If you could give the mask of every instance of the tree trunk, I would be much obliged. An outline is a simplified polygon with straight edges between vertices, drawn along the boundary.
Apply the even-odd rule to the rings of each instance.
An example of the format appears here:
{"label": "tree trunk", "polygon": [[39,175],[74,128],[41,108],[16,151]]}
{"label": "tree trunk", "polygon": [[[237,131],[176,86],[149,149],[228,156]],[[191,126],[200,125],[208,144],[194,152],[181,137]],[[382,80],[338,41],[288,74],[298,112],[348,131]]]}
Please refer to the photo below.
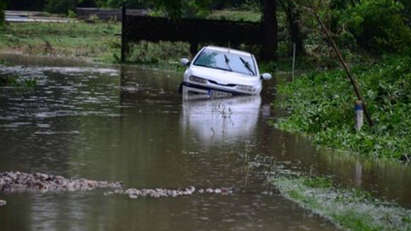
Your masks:
{"label": "tree trunk", "polygon": [[295,3],[289,1],[285,2],[284,0],[280,0],[279,2],[281,6],[284,10],[286,14],[287,18],[289,34],[291,41],[290,50],[290,54],[294,53],[293,52],[293,44],[296,44],[296,54],[297,56],[302,55],[305,53],[303,37],[303,35],[301,31],[300,21],[301,17],[300,12],[295,4]]}
{"label": "tree trunk", "polygon": [[264,0],[263,13],[262,29],[263,33],[263,37],[262,59],[265,60],[276,60],[277,42],[277,27],[276,8],[277,0]]}
{"label": "tree trunk", "polygon": [[300,18],[300,13],[293,3],[290,3],[288,6],[287,15],[289,12],[289,28],[291,40],[293,44],[296,44],[296,56],[303,55],[305,52],[303,41],[303,38],[299,22]]}

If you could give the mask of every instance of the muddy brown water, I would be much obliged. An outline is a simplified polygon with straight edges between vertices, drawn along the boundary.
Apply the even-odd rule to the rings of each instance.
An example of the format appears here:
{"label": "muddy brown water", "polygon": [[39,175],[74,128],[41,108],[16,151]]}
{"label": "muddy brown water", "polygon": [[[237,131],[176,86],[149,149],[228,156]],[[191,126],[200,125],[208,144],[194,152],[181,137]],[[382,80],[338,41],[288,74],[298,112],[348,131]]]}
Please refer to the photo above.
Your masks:
{"label": "muddy brown water", "polygon": [[[80,177],[98,180],[121,181],[128,187],[145,188],[182,188],[192,185],[204,187],[232,187],[239,190],[232,195],[196,195],[178,198],[145,199],[131,200],[124,196],[104,196],[102,191],[62,193],[36,193],[0,194],[0,199],[7,200],[7,206],[0,208],[0,230],[240,230],[336,230],[333,225],[280,196],[276,190],[266,184],[263,169],[249,169],[247,159],[271,157],[276,169],[299,171],[311,174],[332,175],[341,183],[366,189],[381,197],[397,201],[405,207],[411,206],[411,169],[405,166],[367,161],[325,151],[318,151],[304,138],[276,130],[267,125],[267,120],[276,118],[277,113],[269,108],[273,98],[272,83],[268,83],[262,96],[206,100],[195,100],[183,101],[177,91],[181,78],[181,74],[128,67],[98,67],[51,59],[26,58],[19,56],[3,55],[9,66],[0,66],[0,75],[12,75],[28,79],[36,79],[38,87],[30,89],[4,87],[0,89],[0,171],[41,172],[69,177]],[[269,196],[262,192],[273,192]]]}

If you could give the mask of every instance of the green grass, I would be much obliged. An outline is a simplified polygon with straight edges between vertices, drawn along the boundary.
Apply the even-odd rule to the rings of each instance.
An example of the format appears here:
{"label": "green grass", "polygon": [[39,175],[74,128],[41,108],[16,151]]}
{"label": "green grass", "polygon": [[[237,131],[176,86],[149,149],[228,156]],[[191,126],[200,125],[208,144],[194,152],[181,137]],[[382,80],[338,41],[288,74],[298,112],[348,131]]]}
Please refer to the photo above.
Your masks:
{"label": "green grass", "polygon": [[120,33],[120,24],[116,23],[94,23],[72,22],[67,24],[55,23],[11,23],[2,30],[0,34],[0,52],[13,52],[31,55],[39,55],[60,56],[89,59],[101,62],[115,62],[120,52],[120,36],[115,35]]}
{"label": "green grass", "polygon": [[[57,23],[12,23],[3,29],[0,34],[0,52],[6,52],[17,53],[27,55],[54,56],[59,57],[78,58],[93,62],[116,63],[120,62],[121,42],[121,26],[119,23],[107,22],[101,22],[89,23],[78,21],[65,24]],[[127,63],[143,65],[151,67],[181,71],[183,70],[179,65],[179,59],[183,57],[190,57],[189,44],[181,42],[161,42],[155,43],[142,41],[141,43],[131,44],[130,53],[126,61]]]}
{"label": "green grass", "polygon": [[242,10],[231,10],[225,9],[227,10],[218,10],[212,11],[210,15],[208,15],[207,19],[225,20],[238,21],[259,22],[261,18],[261,12],[256,11]]}
{"label": "green grass", "polygon": [[174,42],[160,41],[156,43],[144,41],[139,42],[131,45],[130,53],[126,61],[129,63],[164,69],[170,69],[178,71],[183,71],[184,68],[180,65],[179,60],[184,57],[189,58],[191,57],[190,50],[190,44],[183,42]]}
{"label": "green grass", "polygon": [[411,230],[411,211],[393,204],[377,200],[367,193],[355,189],[349,190],[335,188],[329,179],[320,178],[298,177],[274,177],[269,180],[273,184],[280,190],[281,194],[299,204],[300,206],[328,219],[338,226],[346,230],[361,231],[375,231],[390,230],[407,231]]}
{"label": "green grass", "polygon": [[375,127],[364,126],[361,132],[356,132],[354,128],[354,106],[355,96],[351,86],[342,70],[336,70],[310,73],[298,76],[294,82],[281,82],[278,87],[278,93],[285,99],[278,102],[277,106],[288,112],[287,116],[271,122],[274,126],[287,131],[306,134],[317,144],[324,145],[336,149],[345,150],[372,158],[395,159],[406,159],[411,157],[411,133],[409,129],[411,125],[411,75],[411,56],[402,56],[398,57],[386,57],[379,61],[380,64],[357,65],[352,70],[358,80],[370,112],[375,123]]}

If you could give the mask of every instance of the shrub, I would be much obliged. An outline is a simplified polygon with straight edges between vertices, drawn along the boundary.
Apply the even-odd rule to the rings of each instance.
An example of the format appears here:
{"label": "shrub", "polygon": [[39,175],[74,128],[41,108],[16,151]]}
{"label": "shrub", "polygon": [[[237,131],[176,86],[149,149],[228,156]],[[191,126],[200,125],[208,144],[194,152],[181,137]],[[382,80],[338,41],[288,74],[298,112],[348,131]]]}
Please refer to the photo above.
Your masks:
{"label": "shrub", "polygon": [[355,37],[360,46],[373,51],[382,52],[380,51],[397,52],[406,49],[410,46],[411,40],[411,29],[406,24],[402,13],[404,12],[404,5],[397,1],[391,0],[363,0],[354,6],[347,9],[342,16],[342,22],[347,24],[351,32]]}
{"label": "shrub", "polygon": [[72,10],[68,10],[67,15],[68,17],[72,18],[76,18],[77,16],[77,14]]}
{"label": "shrub", "polygon": [[318,144],[326,145],[333,148],[350,150],[366,156],[399,159],[410,159],[411,137],[409,130],[411,126],[411,103],[411,75],[411,56],[401,57],[384,57],[380,64],[371,66],[363,65],[354,67],[353,71],[363,91],[363,94],[376,126],[372,127],[364,126],[360,133],[354,131],[354,112],[353,108],[354,96],[352,89],[348,81],[345,81],[345,73],[341,70],[302,75],[289,85],[281,84],[278,88],[279,93],[288,98],[281,102],[284,109],[289,109],[290,114],[288,118],[280,119],[276,125],[280,128],[290,131],[299,131],[313,136],[313,141]]}

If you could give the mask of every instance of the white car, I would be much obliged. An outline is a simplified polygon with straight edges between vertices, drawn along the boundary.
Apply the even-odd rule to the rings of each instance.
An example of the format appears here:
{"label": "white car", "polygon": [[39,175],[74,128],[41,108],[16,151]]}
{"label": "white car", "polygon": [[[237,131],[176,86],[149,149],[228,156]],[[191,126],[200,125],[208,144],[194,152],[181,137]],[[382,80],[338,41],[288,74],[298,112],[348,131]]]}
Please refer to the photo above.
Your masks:
{"label": "white car", "polygon": [[185,94],[205,94],[211,97],[238,95],[259,95],[262,89],[262,80],[267,80],[271,79],[271,74],[265,73],[260,75],[258,66],[254,55],[247,52],[226,48],[212,46],[208,46],[203,48],[197,53],[192,62],[186,58],[181,58],[181,64],[188,67],[184,74],[184,79],[179,89]]}

